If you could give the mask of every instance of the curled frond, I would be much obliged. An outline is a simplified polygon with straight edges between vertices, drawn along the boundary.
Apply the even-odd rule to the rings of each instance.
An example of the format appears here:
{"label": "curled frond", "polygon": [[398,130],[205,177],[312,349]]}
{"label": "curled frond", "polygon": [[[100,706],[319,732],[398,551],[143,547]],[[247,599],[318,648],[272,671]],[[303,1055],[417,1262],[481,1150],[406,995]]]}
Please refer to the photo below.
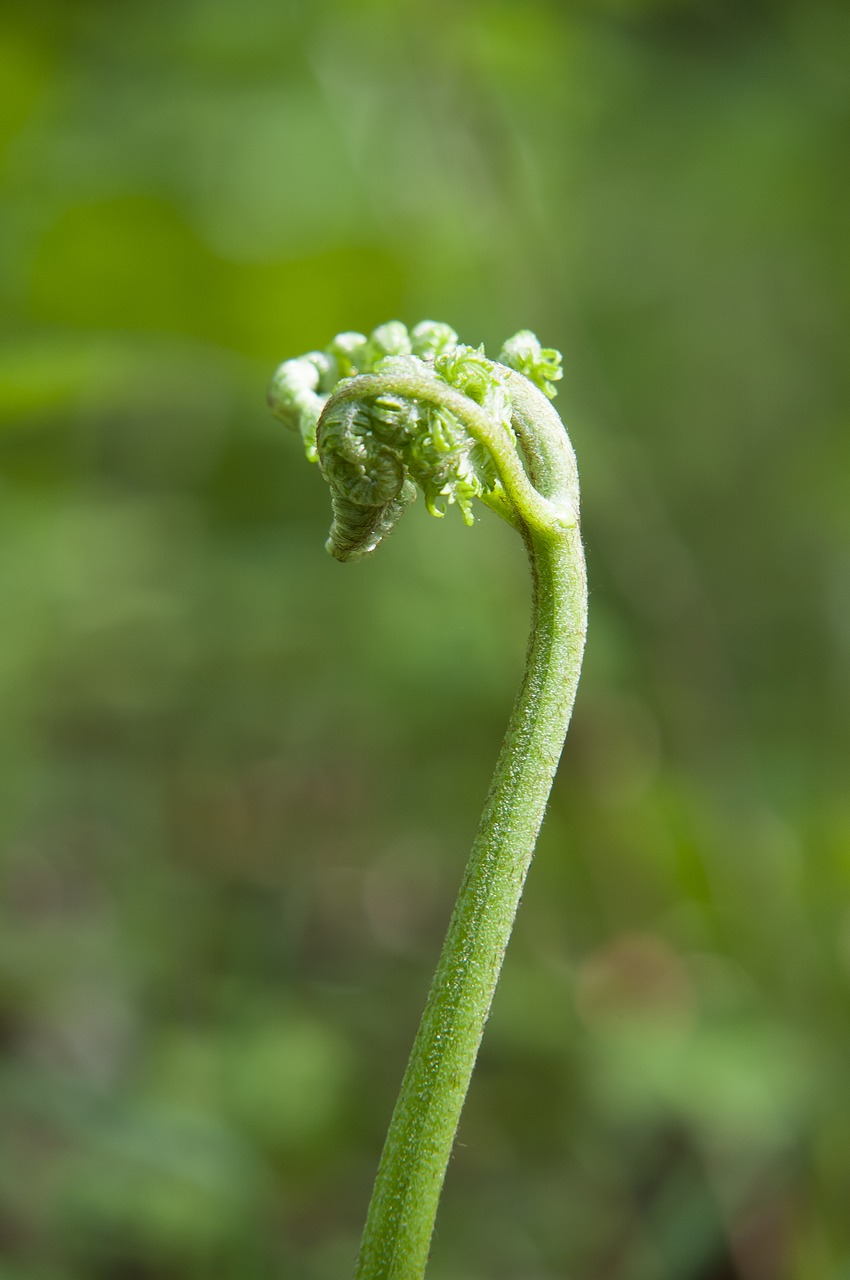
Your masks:
{"label": "curled frond", "polygon": [[432,360],[440,353],[458,344],[458,335],[450,326],[444,323],[426,320],[417,324],[411,332],[411,343],[413,354],[424,360]]}
{"label": "curled frond", "polygon": [[499,356],[499,362],[521,373],[539,388],[549,399],[553,399],[557,393],[557,389],[553,384],[563,377],[561,353],[554,349],[542,348],[537,336],[528,330],[522,330],[506,341]]}
{"label": "curled frond", "polygon": [[466,524],[473,524],[473,499],[481,498],[505,514],[512,508],[503,486],[506,450],[514,459],[513,470],[522,472],[514,429],[509,367],[523,373],[550,395],[555,393],[546,379],[560,377],[558,354],[542,348],[527,330],[505,344],[499,363],[487,358],[483,349],[462,345],[453,329],[439,322],[423,321],[409,332],[401,322],[391,321],[376,328],[369,336],[352,332],[338,334],[325,350],[284,362],[274,374],[268,398],[273,411],[283,422],[301,432],[309,460],[318,462],[332,492],[333,521],[327,548],[340,560],[354,559],[372,552],[420,490],[430,513],[442,517],[449,505],[457,505]]}
{"label": "curled frond", "polygon": [[317,462],[316,428],[320,414],[328,398],[329,386],[325,394],[321,394],[321,383],[329,379],[334,369],[335,360],[326,353],[312,352],[304,356],[283,362],[274,373],[267,395],[268,404],[274,414],[289,427],[301,432],[308,460]]}

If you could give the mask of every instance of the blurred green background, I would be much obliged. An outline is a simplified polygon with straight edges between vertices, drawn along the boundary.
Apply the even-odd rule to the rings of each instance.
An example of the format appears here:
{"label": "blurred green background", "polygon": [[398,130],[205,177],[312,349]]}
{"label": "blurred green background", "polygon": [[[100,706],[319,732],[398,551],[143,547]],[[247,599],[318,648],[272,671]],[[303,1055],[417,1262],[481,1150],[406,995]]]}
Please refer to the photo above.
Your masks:
{"label": "blurred green background", "polygon": [[850,448],[847,341],[850,300],[850,8],[840,0],[421,0],[241,0],[41,0],[0,10],[0,875],[0,1280],[332,1280],[349,1275],[382,1138],[521,668],[529,591],[520,541],[485,510],[473,531],[415,508],[374,561],[341,567],[322,551],[329,515],[325,485],[263,405],[271,368],[343,330],[433,316],[491,350],[524,325],[566,353],[559,404],[580,455],[591,588],[591,637],[577,712],[447,1181],[428,1280],[846,1280],[850,1275]]}

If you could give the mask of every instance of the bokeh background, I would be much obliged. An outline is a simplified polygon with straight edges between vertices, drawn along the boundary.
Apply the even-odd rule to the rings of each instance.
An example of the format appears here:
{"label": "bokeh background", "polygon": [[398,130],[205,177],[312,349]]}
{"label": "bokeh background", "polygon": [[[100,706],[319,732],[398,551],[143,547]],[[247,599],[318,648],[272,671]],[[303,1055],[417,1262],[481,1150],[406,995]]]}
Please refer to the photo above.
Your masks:
{"label": "bokeh background", "polygon": [[428,1280],[845,1280],[850,1274],[850,437],[847,342],[850,301],[850,9],[840,0],[316,0],[41,0],[0,10],[0,1113],[0,1277],[4,1280],[331,1280],[349,1275],[382,1138],[522,665],[529,588],[519,540],[486,511],[472,531],[414,508],[374,561],[341,567],[322,551],[330,512],[322,479],[263,405],[268,375],[279,360],[389,319],[441,318],[491,351],[524,325],[566,353],[559,404],[580,455],[591,588],[590,644],[576,715],[447,1181]]}

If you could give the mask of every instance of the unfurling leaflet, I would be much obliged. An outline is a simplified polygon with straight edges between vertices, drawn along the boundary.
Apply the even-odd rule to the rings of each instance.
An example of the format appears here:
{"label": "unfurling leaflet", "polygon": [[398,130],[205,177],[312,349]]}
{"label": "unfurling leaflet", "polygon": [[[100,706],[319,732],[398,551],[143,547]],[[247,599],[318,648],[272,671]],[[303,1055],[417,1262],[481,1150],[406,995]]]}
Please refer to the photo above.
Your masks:
{"label": "unfurling leaflet", "polygon": [[[449,504],[457,506],[466,525],[474,523],[473,500],[476,496],[504,514],[514,505],[486,434],[494,433],[501,451],[518,455],[510,370],[516,370],[550,397],[554,394],[553,382],[561,377],[560,354],[542,347],[532,333],[523,330],[505,343],[497,362],[487,358],[483,349],[460,344],[456,333],[446,324],[424,320],[409,331],[401,322],[392,321],[376,328],[370,336],[352,332],[338,334],[324,350],[286,361],[276,371],[269,390],[269,403],[275,415],[302,435],[308,459],[318,462],[331,490],[334,518],[327,549],[341,561],[368,555],[392,529],[419,489],[432,516],[443,516]],[[479,410],[478,429],[470,429],[468,401]],[[389,385],[411,388],[412,394],[388,391]],[[451,406],[451,392],[466,399]]]}

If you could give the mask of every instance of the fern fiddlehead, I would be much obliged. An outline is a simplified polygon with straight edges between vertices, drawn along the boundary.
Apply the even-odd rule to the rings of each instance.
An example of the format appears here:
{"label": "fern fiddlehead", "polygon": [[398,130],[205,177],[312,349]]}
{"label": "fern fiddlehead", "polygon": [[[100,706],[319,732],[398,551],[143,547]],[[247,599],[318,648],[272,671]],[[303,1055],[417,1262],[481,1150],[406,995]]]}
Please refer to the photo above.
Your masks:
{"label": "fern fiddlehead", "polygon": [[375,550],[420,490],[434,516],[456,504],[466,524],[473,523],[473,499],[481,499],[517,529],[527,546],[532,574],[532,619],[525,670],[381,1158],[357,1266],[356,1280],[421,1280],[426,1267],[437,1206],[463,1103],[572,711],[581,665],[586,624],[586,580],[578,523],[579,494],[575,458],[566,430],[550,402],[561,374],[559,353],[542,348],[534,335],[524,330],[505,343],[496,362],[463,343],[449,326],[426,320],[409,332],[399,321],[382,325],[370,335],[339,334],[325,350],[284,362],[274,374],[268,397],[273,413],[302,434],[308,458],[318,462],[331,490],[333,521],[326,548],[340,561],[357,559]]}

